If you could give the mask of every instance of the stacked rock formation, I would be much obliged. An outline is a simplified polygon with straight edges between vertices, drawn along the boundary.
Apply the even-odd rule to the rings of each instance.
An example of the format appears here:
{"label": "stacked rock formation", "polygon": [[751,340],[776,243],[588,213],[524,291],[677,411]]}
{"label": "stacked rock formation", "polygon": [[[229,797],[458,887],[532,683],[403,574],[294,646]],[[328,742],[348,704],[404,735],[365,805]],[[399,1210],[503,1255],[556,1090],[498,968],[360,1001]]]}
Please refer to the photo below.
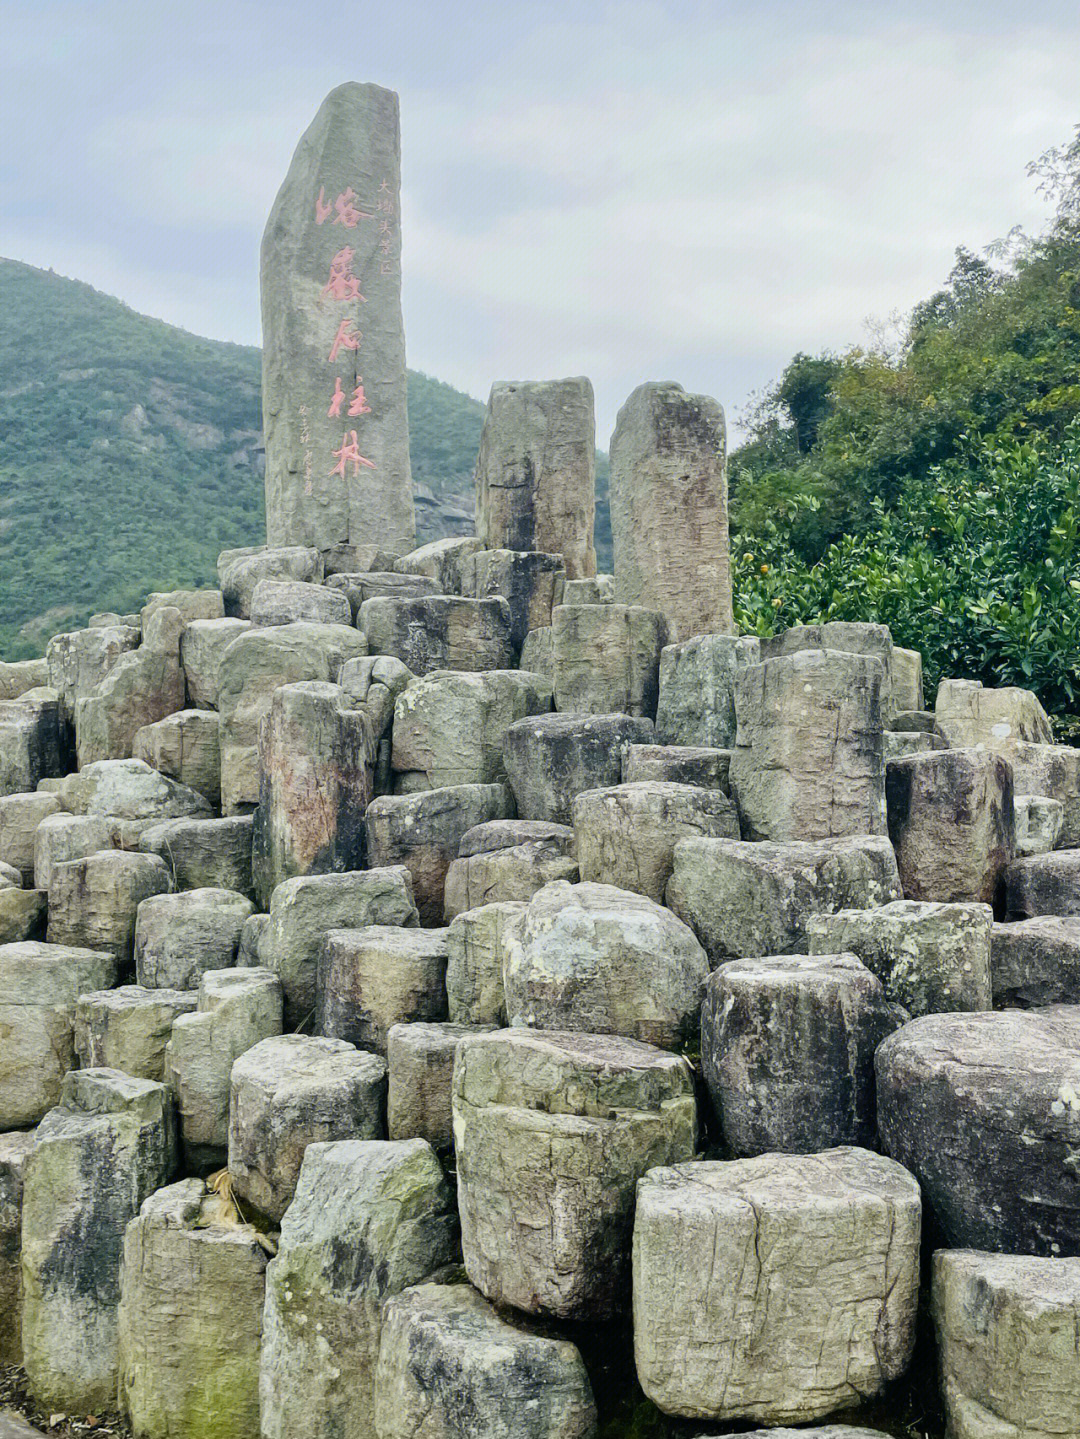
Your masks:
{"label": "stacked rock formation", "polygon": [[[920,1322],[933,1326],[945,1416],[953,1439],[1045,1439],[1080,1434],[1080,1186],[1080,751],[1057,745],[1034,695],[947,681],[926,710],[919,659],[877,625],[806,626],[760,642],[730,632],[719,407],[666,385],[637,391],[621,418],[616,582],[592,573],[592,392],[577,381],[497,388],[480,459],[478,535],[408,550],[400,528],[289,531],[290,543],[222,554],[218,589],[151,595],[142,614],[54,638],[46,661],[3,667],[0,706],[0,1360],[23,1363],[31,1394],[51,1412],[98,1415],[118,1405],[141,1439],[590,1439],[637,1401],[636,1433],[797,1433],[868,1439],[866,1403],[902,1404]],[[677,574],[649,560],[658,525],[684,562]]]}

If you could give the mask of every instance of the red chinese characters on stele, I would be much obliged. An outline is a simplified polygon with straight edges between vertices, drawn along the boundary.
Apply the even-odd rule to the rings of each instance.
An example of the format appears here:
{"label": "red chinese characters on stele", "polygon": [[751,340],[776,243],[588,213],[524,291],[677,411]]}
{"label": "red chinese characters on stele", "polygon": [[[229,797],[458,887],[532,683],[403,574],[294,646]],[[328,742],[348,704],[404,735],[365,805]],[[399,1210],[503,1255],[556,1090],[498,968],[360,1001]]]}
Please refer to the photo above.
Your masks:
{"label": "red chinese characters on stele", "polygon": [[373,218],[370,214],[360,210],[354,203],[358,198],[351,187],[347,187],[332,204],[325,199],[325,187],[320,187],[319,195],[315,203],[315,219],[317,225],[322,225],[333,215],[332,224],[339,224],[348,229],[354,229],[361,218]]}
{"label": "red chinese characters on stele", "polygon": [[361,466],[374,469],[374,463],[360,454],[358,432],[354,429],[344,433],[341,447],[333,452],[338,462],[331,471],[331,475],[339,475],[345,478],[347,464],[352,463],[354,477],[358,475]]}
{"label": "red chinese characters on stele", "polygon": [[360,293],[358,278],[352,272],[352,265],[355,253],[351,247],[345,246],[332,258],[328,280],[321,293],[335,300],[342,301],[357,299],[364,302],[367,298]]}
{"label": "red chinese characters on stele", "polygon": [[[346,413],[349,418],[373,413],[371,406],[367,404],[362,377],[357,377],[358,381],[354,389],[352,400]],[[335,387],[327,414],[327,418],[339,418],[341,414],[341,407],[345,399],[345,392],[342,387],[340,375],[335,380]]]}

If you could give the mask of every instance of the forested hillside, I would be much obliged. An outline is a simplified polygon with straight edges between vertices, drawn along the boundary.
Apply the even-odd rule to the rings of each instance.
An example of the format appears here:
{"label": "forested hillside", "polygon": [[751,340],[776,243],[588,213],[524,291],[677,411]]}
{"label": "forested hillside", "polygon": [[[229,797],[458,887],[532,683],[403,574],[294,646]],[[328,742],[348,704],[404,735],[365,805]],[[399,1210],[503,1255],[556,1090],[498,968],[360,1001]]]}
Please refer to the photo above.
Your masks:
{"label": "forested hillside", "polygon": [[899,341],[888,348],[796,357],[754,410],[750,439],[731,459],[736,618],[746,631],[766,634],[786,625],[820,619],[876,620],[889,624],[897,643],[923,650],[931,689],[942,673],[1034,688],[1069,733],[1080,728],[1080,391],[1080,128],[1075,139],[1032,164],[1032,175],[1056,202],[1056,217],[1044,235],[1014,233],[982,257],[960,248],[945,287],[915,308]]}
{"label": "forested hillside", "polygon": [[[0,657],[10,660],[35,654],[53,632],[83,622],[93,609],[131,610],[150,589],[213,584],[220,549],[264,541],[259,350],[200,338],[143,315],[79,282],[8,260],[0,260]],[[410,433],[420,540],[471,525],[473,469],[483,420],[484,405],[440,382],[409,372]]]}

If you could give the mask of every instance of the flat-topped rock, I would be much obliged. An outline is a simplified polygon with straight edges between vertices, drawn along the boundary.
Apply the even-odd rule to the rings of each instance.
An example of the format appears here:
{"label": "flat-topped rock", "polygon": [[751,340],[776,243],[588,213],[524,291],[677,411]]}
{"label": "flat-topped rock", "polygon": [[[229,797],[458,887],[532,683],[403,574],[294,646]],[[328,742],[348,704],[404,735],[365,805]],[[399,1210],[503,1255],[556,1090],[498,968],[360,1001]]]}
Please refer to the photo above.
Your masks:
{"label": "flat-topped rock", "polygon": [[1080,916],[1080,848],[1013,860],[1004,871],[1004,893],[1006,913],[1009,919],[1020,920],[1038,916]]}
{"label": "flat-topped rock", "polygon": [[639,1185],[633,1244],[634,1343],[638,1377],[647,1395],[667,1414],[723,1421],[749,1419],[770,1424],[806,1422],[859,1403],[905,1372],[913,1351],[918,1290],[921,1205],[918,1184],[899,1164],[860,1148],[835,1148],[808,1156],[772,1154],[729,1162],[695,1162],[651,1170]]}
{"label": "flat-topped rock", "polygon": [[901,898],[894,851],[885,837],[850,838],[809,842],[757,843],[720,839],[685,839],[675,845],[673,871],[666,893],[667,905],[695,931],[714,965],[728,959],[801,952],[805,947],[809,917],[848,908],[871,908]]}
{"label": "flat-topped rock", "polygon": [[390,1026],[443,1019],[447,1017],[446,972],[448,954],[445,929],[409,929],[398,926],[369,925],[362,929],[335,929],[327,933],[318,961],[315,1024],[318,1033],[346,1040],[360,1047],[385,1054]]}
{"label": "flat-topped rock", "polygon": [[622,713],[614,714],[563,714],[541,715],[514,722],[505,733],[505,762],[508,781],[513,791],[519,818],[546,820],[566,825],[572,822],[572,803],[578,793],[620,783],[623,757],[631,743],[649,743],[653,735],[652,721]]}
{"label": "flat-topped rock", "polygon": [[503,976],[509,943],[522,921],[528,904],[518,901],[499,901],[482,905],[455,915],[448,926],[447,935],[448,958],[447,971],[448,1010],[451,1021],[462,1024],[503,1026],[507,1022]]}
{"label": "flat-topped rock", "polygon": [[407,1022],[393,1024],[387,1032],[386,1049],[388,1068],[388,1135],[391,1140],[425,1139],[438,1154],[449,1155],[453,1148],[452,1100],[451,1095],[454,1058],[459,1040],[492,1026],[473,1026],[440,1022]]}
{"label": "flat-topped rock", "polygon": [[929,1015],[911,1022],[884,1042],[877,1055],[879,1131],[884,1149],[917,1175],[934,1222],[936,1238],[948,1246],[1042,1255],[1074,1254],[1080,1244],[1080,1194],[1069,1166],[1080,1139],[1080,1007],[1054,1006],[1041,1010]]}
{"label": "flat-topped rock", "polygon": [[288,580],[320,583],[324,574],[323,560],[318,549],[304,545],[283,545],[274,547],[228,550],[220,554],[217,567],[226,616],[249,620],[251,601],[257,584],[264,579]]}
{"label": "flat-topped rock", "polygon": [[117,988],[85,992],[78,997],[74,1019],[74,1042],[80,1068],[114,1068],[133,1077],[160,1082],[164,1079],[165,1050],[177,1016],[195,1011],[197,996],[192,992],[169,989],[147,989],[134,984]]}
{"label": "flat-topped rock", "polygon": [[0,797],[0,863],[10,866],[20,873],[23,885],[31,889],[34,884],[34,848],[37,829],[45,819],[61,810],[60,802],[56,795],[44,791]]}
{"label": "flat-topped rock", "polygon": [[553,606],[563,602],[566,571],[562,553],[497,548],[480,551],[470,557],[464,568],[463,593],[479,598],[501,596],[507,600],[511,613],[511,639],[516,652],[520,650],[529,631],[550,625]]}
{"label": "flat-topped rock", "polygon": [[411,599],[376,597],[362,603],[356,622],[367,637],[371,652],[395,657],[403,662],[416,676],[424,676],[436,670],[484,671],[510,669],[514,663],[511,617],[508,601],[500,597],[474,599],[443,594]]}
{"label": "flat-topped rock", "polygon": [[49,918],[47,936],[50,944],[78,946],[112,952],[121,966],[129,965],[133,960],[138,908],[146,898],[167,893],[171,888],[171,878],[163,861],[154,855],[112,849],[55,865],[51,878]]}
{"label": "flat-topped rock", "polygon": [[203,796],[216,808],[220,802],[220,755],[218,714],[212,710],[185,709],[137,730],[132,743],[132,755],[150,764],[155,770]]}
{"label": "flat-topped rock", "polygon": [[605,714],[616,712],[653,719],[657,709],[660,652],[670,639],[667,623],[661,612],[638,605],[615,604],[574,606],[562,604],[552,610],[552,672],[555,709],[562,712]]}
{"label": "flat-topped rock", "polygon": [[463,1252],[469,1278],[491,1302],[565,1318],[608,1318],[625,1307],[628,1296],[628,1253],[636,1183],[654,1165],[689,1159],[696,1143],[696,1116],[691,1074],[685,1060],[638,1042],[616,1037],[512,1029],[465,1038],[459,1045],[454,1068],[453,1107]]}
{"label": "flat-topped rock", "polygon": [[180,655],[185,674],[188,703],[195,708],[217,710],[220,658],[230,642],[250,627],[249,622],[235,617],[196,621],[187,624],[181,637]]}
{"label": "flat-topped rock", "polygon": [[686,745],[645,745],[631,744],[624,757],[622,783],[659,782],[696,785],[708,789],[718,789],[730,795],[729,775],[731,750],[717,747]]}
{"label": "flat-topped rock", "polygon": [[990,967],[994,1006],[998,1008],[1038,1008],[1059,1004],[1080,1004],[1080,917],[1038,916],[1020,922],[993,924],[990,933]]}
{"label": "flat-topped rock", "polygon": [[140,837],[140,848],[145,852],[159,855],[168,865],[176,891],[211,888],[229,890],[251,898],[253,893],[252,869],[253,819],[250,814],[208,819],[195,818],[170,820],[145,829]]}
{"label": "flat-topped rock", "polygon": [[210,817],[211,807],[206,797],[159,772],[141,758],[96,761],[65,778],[59,792],[63,807],[74,815],[103,816],[132,821],[149,820],[163,821],[183,817]]}
{"label": "flat-topped rock", "polygon": [[939,683],[935,704],[936,727],[951,748],[975,748],[1008,752],[1015,742],[1050,744],[1053,737],[1049,719],[1034,692],[1015,687],[987,688],[978,681],[945,678]]}
{"label": "flat-topped rock", "polygon": [[141,901],[136,914],[134,946],[136,973],[140,985],[152,988],[195,990],[205,971],[235,966],[241,931],[245,920],[256,911],[253,902],[240,893],[216,888],[201,888],[177,893],[163,893]]}
{"label": "flat-topped rock", "polygon": [[262,579],[256,585],[251,598],[250,615],[252,624],[258,626],[272,626],[300,622],[349,625],[353,622],[354,613],[346,596],[321,584],[292,580]]}
{"label": "flat-topped rock", "polygon": [[729,749],[735,742],[736,730],[734,689],[736,670],[760,660],[760,641],[753,637],[738,637],[732,634],[702,634],[665,647],[660,656],[657,737],[664,744],[712,746]]}

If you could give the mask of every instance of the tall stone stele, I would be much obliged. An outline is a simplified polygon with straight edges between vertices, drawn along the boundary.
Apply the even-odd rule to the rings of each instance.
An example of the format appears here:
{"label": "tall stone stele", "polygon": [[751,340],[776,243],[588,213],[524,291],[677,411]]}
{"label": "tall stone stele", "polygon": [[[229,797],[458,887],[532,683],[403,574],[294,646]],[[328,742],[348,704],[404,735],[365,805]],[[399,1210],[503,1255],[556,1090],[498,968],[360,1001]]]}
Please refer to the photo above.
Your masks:
{"label": "tall stone stele", "polygon": [[706,633],[734,631],[730,574],[725,421],[722,407],[711,397],[689,394],[674,382],[649,382],[633,391],[619,412],[610,447],[610,506],[617,601],[661,611],[669,622],[672,641]]}
{"label": "tall stone stele", "polygon": [[495,383],[491,389],[476,469],[476,532],[486,548],[562,554],[568,580],[590,577],[597,573],[593,538],[595,499],[595,425],[593,388],[587,377],[547,381]]}
{"label": "tall stone stele", "polygon": [[406,376],[401,290],[399,105],[396,93],[372,84],[346,83],[330,92],[300,142],[269,217],[262,241],[261,276],[267,535],[270,546],[314,546],[323,551],[338,543],[377,543],[403,553],[415,546],[415,530],[407,417]]}

